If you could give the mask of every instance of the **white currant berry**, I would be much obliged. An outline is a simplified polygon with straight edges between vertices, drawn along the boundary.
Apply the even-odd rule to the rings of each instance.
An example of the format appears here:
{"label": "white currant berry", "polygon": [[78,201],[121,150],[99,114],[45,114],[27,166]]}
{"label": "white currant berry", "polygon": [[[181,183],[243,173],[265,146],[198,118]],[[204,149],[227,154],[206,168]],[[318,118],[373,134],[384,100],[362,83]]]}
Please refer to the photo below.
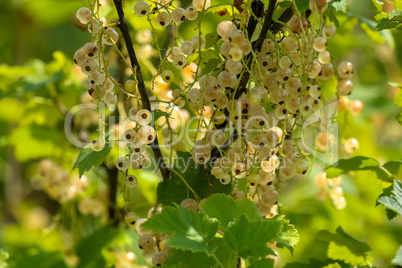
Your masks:
{"label": "white currant berry", "polygon": [[122,170],[127,170],[129,166],[129,160],[125,157],[121,157],[116,160],[116,165],[117,169]]}
{"label": "white currant berry", "polygon": [[157,23],[161,26],[165,27],[169,25],[170,25],[171,21],[171,17],[169,13],[165,12],[161,12],[157,15],[156,19]]}
{"label": "white currant berry", "polygon": [[175,56],[173,60],[173,64],[176,65],[174,66],[181,69],[185,67],[186,65],[186,57],[182,54]]}
{"label": "white currant berry", "polygon": [[87,29],[90,33],[95,34],[99,33],[99,32],[101,28],[101,23],[96,19],[92,19],[88,25],[87,24]]}
{"label": "white currant berry", "polygon": [[298,45],[296,39],[292,37],[288,36],[282,40],[281,45],[284,51],[286,51],[288,53],[293,53],[297,51]]}
{"label": "white currant berry", "polygon": [[136,115],[136,122],[140,124],[142,126],[148,125],[152,120],[152,115],[149,110],[145,109],[142,109],[138,111]]}
{"label": "white currant berry", "polygon": [[220,22],[217,27],[217,34],[225,41],[229,41],[230,33],[237,28],[236,27],[231,21],[224,20],[226,21],[224,21]]}
{"label": "white currant berry", "polygon": [[173,62],[174,57],[178,55],[181,55],[181,49],[176,46],[172,46],[174,47],[169,48],[166,53],[166,58],[167,56],[168,61]]}
{"label": "white currant berry", "polygon": [[119,38],[119,34],[112,28],[107,28],[102,36],[102,41],[107,45],[113,45],[113,43],[117,43],[117,42]]}
{"label": "white currant berry", "polygon": [[129,129],[125,131],[123,135],[124,140],[128,143],[131,143],[135,141],[137,137],[136,133],[134,129]]}
{"label": "white currant berry", "polygon": [[92,13],[89,9],[85,7],[81,7],[76,13],[76,16],[79,21],[84,24],[88,24],[91,21],[92,17]]}
{"label": "white currant berry", "polygon": [[197,19],[198,15],[198,13],[193,6],[191,6],[187,8],[185,14],[186,18],[190,21],[193,21]]}
{"label": "white currant berry", "polygon": [[318,51],[316,52],[321,52],[325,50],[326,50],[327,46],[327,40],[323,37],[317,37],[314,39],[313,46],[314,50]]}
{"label": "white currant berry", "polygon": [[86,74],[87,75],[93,74],[97,72],[99,67],[99,65],[97,61],[90,59],[85,59],[81,64],[81,68],[82,72]]}
{"label": "white currant berry", "polygon": [[140,128],[137,133],[137,137],[139,141],[140,142],[144,144],[148,144],[152,143],[155,139],[156,137],[156,133],[155,129],[151,126],[145,125]]}
{"label": "white currant berry", "polygon": [[318,60],[319,60],[321,64],[328,64],[330,62],[331,58],[330,53],[326,50],[319,52],[318,56]]}
{"label": "white currant berry", "polygon": [[203,10],[208,9],[211,5],[211,0],[193,0],[192,3],[193,7],[197,10]]}
{"label": "white currant berry", "polygon": [[170,82],[174,81],[174,73],[170,70],[164,70],[161,75],[164,82],[168,83],[172,83]]}
{"label": "white currant berry", "polygon": [[125,216],[125,221],[128,225],[133,226],[135,226],[136,222],[138,218],[138,216],[133,212],[128,212]]}
{"label": "white currant berry", "polygon": [[178,7],[174,9],[171,14],[172,21],[176,23],[182,23],[186,18],[186,12],[183,8],[179,7]]}
{"label": "white currant berry", "polygon": [[103,96],[103,100],[108,107],[114,107],[117,103],[117,94],[116,96],[113,92],[109,91],[110,92],[106,92],[104,98]]}
{"label": "white currant berry", "polygon": [[306,161],[299,159],[297,159],[295,163],[295,168],[296,174],[301,175],[306,175],[309,169],[309,165]]}
{"label": "white currant berry", "polygon": [[236,61],[240,61],[242,59],[243,55],[243,53],[240,47],[234,46],[229,50],[229,55],[232,60]]}
{"label": "white currant berry", "polygon": [[358,100],[354,100],[349,103],[349,110],[352,115],[359,115],[362,111],[364,107],[364,105],[362,101]]}
{"label": "white currant berry", "polygon": [[334,26],[330,24],[326,25],[325,25],[322,30],[322,35],[327,39],[329,39],[335,36],[336,32],[336,30],[335,26]]}
{"label": "white currant berry", "polygon": [[350,62],[344,61],[340,63],[338,67],[338,74],[341,79],[351,79],[351,77],[354,71],[353,68],[353,64]]}
{"label": "white currant berry", "polygon": [[345,152],[349,154],[353,154],[359,148],[359,144],[358,140],[354,138],[350,138],[345,142],[344,147]]}
{"label": "white currant berry", "polygon": [[337,87],[337,91],[340,96],[345,96],[350,95],[353,90],[353,85],[352,81],[351,81],[347,79],[342,79],[344,80],[339,81]]}
{"label": "white currant berry", "polygon": [[314,98],[318,98],[321,94],[321,88],[317,85],[314,85],[310,86],[308,90],[309,90],[309,95]]}
{"label": "white currant berry", "polygon": [[168,256],[168,253],[164,251],[160,251],[155,253],[152,258],[152,265],[159,267],[163,265],[163,264],[166,260]]}
{"label": "white currant berry", "polygon": [[82,67],[82,63],[87,59],[87,57],[83,50],[79,50],[75,52],[74,57],[74,61],[78,66]]}
{"label": "white currant berry", "polygon": [[196,200],[191,198],[187,198],[182,201],[180,205],[185,208],[192,210],[196,212],[199,211],[199,206]]}
{"label": "white currant berry", "polygon": [[137,15],[141,17],[143,16],[147,16],[150,12],[150,6],[147,2],[143,1],[137,1],[134,6],[134,10]]}
{"label": "white currant berry", "polygon": [[98,87],[92,84],[88,91],[88,94],[94,99],[100,99],[104,98],[104,97],[106,93],[106,89],[105,91],[104,87]]}
{"label": "white currant berry", "polygon": [[89,78],[90,83],[93,85],[98,85],[102,84],[105,80],[105,74],[97,72],[96,72],[93,74],[89,75],[88,80]]}
{"label": "white currant berry", "polygon": [[101,139],[97,139],[93,140],[91,144],[91,148],[95,151],[97,151],[97,152],[102,150],[103,149],[105,145],[105,141]]}
{"label": "white currant berry", "polygon": [[131,149],[133,153],[140,154],[145,151],[145,145],[138,140],[135,140],[135,141],[131,143]]}
{"label": "white currant berry", "polygon": [[190,41],[186,41],[182,44],[181,48],[181,52],[186,55],[189,56],[193,54],[194,50],[194,46],[192,42]]}
{"label": "white currant berry", "polygon": [[221,179],[219,179],[222,184],[225,185],[229,184],[231,181],[231,176],[228,174],[224,174],[219,178]]}
{"label": "white currant berry", "polygon": [[191,38],[191,43],[192,41],[193,45],[195,51],[202,50],[205,48],[205,44],[206,42],[205,38],[199,35],[196,35]]}
{"label": "white currant berry", "polygon": [[125,185],[129,188],[135,188],[137,186],[138,180],[134,175],[128,175],[125,180]]}

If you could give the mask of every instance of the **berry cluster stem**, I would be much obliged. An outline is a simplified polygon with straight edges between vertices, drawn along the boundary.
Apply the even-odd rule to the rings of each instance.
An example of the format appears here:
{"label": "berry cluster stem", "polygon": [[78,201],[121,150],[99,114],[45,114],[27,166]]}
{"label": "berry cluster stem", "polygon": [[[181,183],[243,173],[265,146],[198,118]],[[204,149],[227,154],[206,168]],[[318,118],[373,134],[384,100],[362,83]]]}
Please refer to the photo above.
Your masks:
{"label": "berry cluster stem", "polygon": [[[122,0],[114,0],[114,4],[116,8],[118,14],[119,20],[119,27],[123,36],[131,63],[131,65],[136,72],[135,73],[138,83],[138,90],[141,96],[143,108],[148,110],[152,113],[152,110],[143,77],[140,65],[137,59],[131,39],[123,9]],[[151,147],[157,160],[157,164],[161,172],[163,179],[169,179],[169,170],[164,161],[159,145],[157,137],[156,137]]]}

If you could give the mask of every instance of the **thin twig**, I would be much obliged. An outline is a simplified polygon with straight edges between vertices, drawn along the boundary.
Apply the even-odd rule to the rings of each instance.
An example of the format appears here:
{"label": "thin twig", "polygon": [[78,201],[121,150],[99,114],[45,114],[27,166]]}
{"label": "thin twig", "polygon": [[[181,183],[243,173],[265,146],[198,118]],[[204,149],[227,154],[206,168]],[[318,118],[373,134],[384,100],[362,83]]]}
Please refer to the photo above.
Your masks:
{"label": "thin twig", "polygon": [[[129,57],[133,68],[137,72],[135,73],[138,83],[138,90],[141,96],[143,108],[149,110],[151,113],[152,111],[147,91],[142,74],[141,68],[136,56],[128,28],[124,13],[122,4],[122,0],[113,0],[118,14],[119,20],[118,24],[124,39]],[[158,140],[156,136],[155,139],[151,147],[157,160],[157,164],[161,172],[163,179],[169,179],[169,170],[166,165],[159,147]]]}

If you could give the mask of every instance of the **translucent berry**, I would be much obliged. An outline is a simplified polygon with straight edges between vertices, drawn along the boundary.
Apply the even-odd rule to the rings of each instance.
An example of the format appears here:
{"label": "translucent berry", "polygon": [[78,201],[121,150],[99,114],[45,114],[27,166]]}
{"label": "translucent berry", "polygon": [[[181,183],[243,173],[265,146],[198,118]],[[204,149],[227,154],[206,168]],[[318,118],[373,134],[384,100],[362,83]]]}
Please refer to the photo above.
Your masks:
{"label": "translucent berry", "polygon": [[128,212],[125,216],[125,221],[128,225],[133,226],[135,225],[138,218],[137,215],[133,212]]}
{"label": "translucent berry", "polygon": [[164,82],[169,83],[171,83],[174,79],[174,73],[170,70],[165,70],[161,73],[163,74],[161,75]]}
{"label": "translucent berry", "polygon": [[138,179],[133,175],[128,175],[125,180],[125,185],[129,188],[135,188],[137,185]]}
{"label": "translucent berry", "polygon": [[349,106],[349,110],[351,114],[355,115],[359,115],[362,111],[364,107],[364,105],[362,101],[358,100],[354,100],[350,102]]}
{"label": "translucent berry", "polygon": [[335,36],[336,32],[336,30],[335,26],[334,26],[330,24],[326,25],[325,25],[322,30],[322,35],[327,39],[329,39]]}
{"label": "translucent berry", "polygon": [[191,6],[187,8],[185,14],[186,18],[190,21],[194,21],[198,16],[198,12],[196,11],[194,7]]}
{"label": "translucent berry", "polygon": [[136,117],[136,122],[143,126],[148,125],[152,120],[152,115],[149,110],[145,109],[141,109],[141,110],[137,112]]}
{"label": "translucent berry", "polygon": [[161,12],[157,15],[156,20],[156,22],[161,26],[165,27],[169,25],[170,25],[171,21],[171,17],[169,13],[165,12]]}
{"label": "translucent berry", "polygon": [[105,141],[101,139],[97,139],[93,140],[91,144],[91,148],[95,151],[97,151],[97,152],[102,150],[103,149],[105,145]]}
{"label": "translucent berry", "polygon": [[81,7],[76,13],[76,16],[79,21],[84,24],[88,24],[91,21],[92,17],[92,13],[89,9],[85,7]]}
{"label": "translucent berry", "polygon": [[342,79],[344,80],[339,81],[337,87],[337,91],[340,96],[345,96],[350,95],[353,90],[353,85],[352,81],[346,79]]}
{"label": "translucent berry", "polygon": [[127,170],[129,166],[129,160],[125,157],[121,157],[116,160],[116,165],[117,169],[122,170]]}
{"label": "translucent berry", "polygon": [[186,12],[183,8],[179,7],[178,7],[174,9],[171,14],[172,21],[176,23],[180,23],[184,21],[185,21],[186,17]]}
{"label": "translucent berry", "polygon": [[112,28],[108,28],[102,36],[102,41],[107,45],[113,45],[113,41],[116,44],[119,38],[119,34]]}
{"label": "translucent berry", "polygon": [[137,1],[134,6],[134,10],[137,15],[141,17],[143,16],[147,16],[150,12],[150,6],[147,2],[143,1]]}

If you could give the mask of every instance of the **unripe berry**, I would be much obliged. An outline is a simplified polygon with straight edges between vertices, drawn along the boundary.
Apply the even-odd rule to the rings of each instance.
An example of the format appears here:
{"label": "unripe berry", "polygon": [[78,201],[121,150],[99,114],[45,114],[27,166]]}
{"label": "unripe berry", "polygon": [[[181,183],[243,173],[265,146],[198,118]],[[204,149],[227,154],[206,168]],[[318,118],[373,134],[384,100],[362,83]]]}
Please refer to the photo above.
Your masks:
{"label": "unripe berry", "polygon": [[167,83],[171,83],[174,79],[174,73],[170,70],[164,70],[162,73],[162,77],[163,81]]}
{"label": "unripe berry", "polygon": [[131,92],[135,92],[137,88],[137,83],[133,80],[130,79],[125,82],[125,87],[126,91]]}

